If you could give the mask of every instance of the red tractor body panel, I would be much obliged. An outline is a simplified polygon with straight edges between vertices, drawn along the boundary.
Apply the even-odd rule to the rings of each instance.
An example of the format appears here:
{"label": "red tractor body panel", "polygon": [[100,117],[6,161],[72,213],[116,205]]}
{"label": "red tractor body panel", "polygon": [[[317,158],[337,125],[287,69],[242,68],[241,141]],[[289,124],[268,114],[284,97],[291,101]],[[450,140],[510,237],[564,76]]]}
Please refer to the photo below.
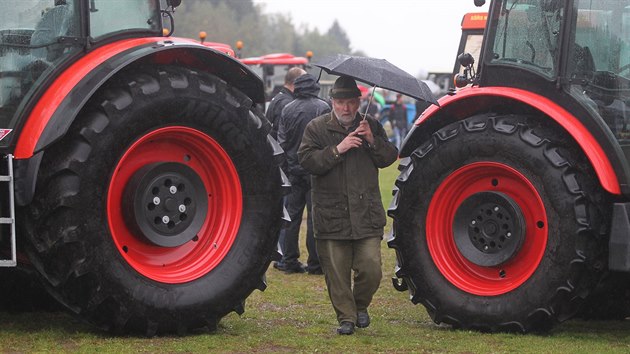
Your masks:
{"label": "red tractor body panel", "polygon": [[257,57],[253,57],[240,59],[245,65],[304,65],[308,63],[308,59],[304,57],[297,57],[291,54],[285,53],[275,53]]}
{"label": "red tractor body panel", "polygon": [[[440,101],[440,107],[432,105],[421,115],[415,123],[419,127],[443,109],[466,99],[472,99],[492,96],[513,99],[527,104],[543,112],[563,127],[575,140],[580,146],[592,164],[603,187],[609,192],[617,195],[621,194],[619,182],[613,167],[604,150],[585,126],[562,107],[547,98],[525,90],[505,87],[474,87],[460,90],[455,95],[443,97]],[[470,108],[470,103],[465,104]]]}
{"label": "red tractor body panel", "polygon": [[468,13],[464,15],[461,26],[462,30],[473,30],[478,29],[483,30],[486,25],[488,14],[487,12],[477,12],[475,13]]}

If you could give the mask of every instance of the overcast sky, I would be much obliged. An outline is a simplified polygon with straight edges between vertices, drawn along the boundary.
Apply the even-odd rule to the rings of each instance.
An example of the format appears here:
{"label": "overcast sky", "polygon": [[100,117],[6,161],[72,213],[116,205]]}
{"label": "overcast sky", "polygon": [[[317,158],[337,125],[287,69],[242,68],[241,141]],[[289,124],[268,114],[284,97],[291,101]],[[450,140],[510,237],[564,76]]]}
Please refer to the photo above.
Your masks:
{"label": "overcast sky", "polygon": [[298,28],[303,24],[312,29],[316,27],[322,32],[327,30],[336,18],[347,33],[352,44],[352,50],[361,50],[369,56],[386,59],[415,76],[422,71],[441,72],[452,72],[461,33],[461,19],[465,13],[487,11],[488,4],[481,8],[474,7],[473,0],[254,0],[255,3],[265,4],[265,13],[278,13],[289,14]]}

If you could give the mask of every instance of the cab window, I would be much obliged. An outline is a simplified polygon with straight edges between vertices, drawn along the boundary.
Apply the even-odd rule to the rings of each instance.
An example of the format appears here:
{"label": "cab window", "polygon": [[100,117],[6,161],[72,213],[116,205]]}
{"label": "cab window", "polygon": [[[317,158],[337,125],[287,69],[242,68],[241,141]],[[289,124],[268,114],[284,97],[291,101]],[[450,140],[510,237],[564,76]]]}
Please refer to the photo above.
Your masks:
{"label": "cab window", "polygon": [[500,10],[496,35],[494,39],[491,63],[519,66],[539,73],[552,79],[557,73],[557,60],[560,44],[560,32],[562,24],[564,9],[563,1],[547,1],[505,0],[500,3]]}
{"label": "cab window", "polygon": [[145,31],[157,35],[161,34],[161,28],[159,2],[158,0],[91,0],[89,3],[90,25],[90,35],[93,39],[98,40],[106,36],[123,32],[132,32]]}

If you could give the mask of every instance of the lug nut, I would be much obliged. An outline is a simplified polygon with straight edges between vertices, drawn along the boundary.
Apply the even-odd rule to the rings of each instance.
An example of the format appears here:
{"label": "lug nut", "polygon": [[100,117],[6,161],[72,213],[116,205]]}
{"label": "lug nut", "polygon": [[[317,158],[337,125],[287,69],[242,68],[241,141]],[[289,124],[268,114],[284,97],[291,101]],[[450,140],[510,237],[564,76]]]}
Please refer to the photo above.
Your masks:
{"label": "lug nut", "polygon": [[163,216],[162,221],[164,224],[168,224],[170,220],[171,219],[167,216]]}
{"label": "lug nut", "polygon": [[186,210],[186,206],[183,204],[181,204],[178,209],[180,211],[178,212],[184,213]]}
{"label": "lug nut", "polygon": [[510,238],[512,236],[511,232],[507,232],[506,235],[507,238]]}
{"label": "lug nut", "polygon": [[170,193],[173,194],[177,193],[177,187],[175,186],[171,186],[169,189]]}
{"label": "lug nut", "polygon": [[495,212],[499,211],[499,207],[497,206],[495,206],[494,209]]}
{"label": "lug nut", "polygon": [[157,206],[158,205],[159,205],[161,201],[159,197],[154,197],[153,200],[153,204]]}
{"label": "lug nut", "polygon": [[477,224],[476,223],[476,220],[472,220],[471,223],[473,225]]}

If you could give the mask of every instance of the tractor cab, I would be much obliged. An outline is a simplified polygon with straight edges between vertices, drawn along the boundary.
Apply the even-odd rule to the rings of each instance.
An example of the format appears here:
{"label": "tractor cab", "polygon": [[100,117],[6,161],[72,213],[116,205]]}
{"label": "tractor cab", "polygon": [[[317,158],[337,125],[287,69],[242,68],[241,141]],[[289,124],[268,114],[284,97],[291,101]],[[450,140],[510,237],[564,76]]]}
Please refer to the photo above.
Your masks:
{"label": "tractor cab", "polygon": [[566,2],[556,1],[504,0],[493,2],[487,39],[479,68],[480,75],[475,79],[480,86],[502,86],[518,88],[538,93],[560,103],[585,124],[605,124],[607,128],[602,129],[618,140],[626,160],[630,160],[630,0],[612,0],[592,1],[578,0]]}
{"label": "tractor cab", "polygon": [[[6,0],[1,2],[0,21],[0,127],[12,129],[18,124],[18,118],[26,108],[26,102],[34,95],[36,90],[47,87],[47,81],[54,77],[54,72],[63,70],[65,66],[82,54],[89,47],[121,37],[162,36],[162,28],[159,0],[148,1],[144,0],[125,1],[124,6],[120,1],[102,0]],[[9,137],[0,143],[0,147],[9,145]]]}

